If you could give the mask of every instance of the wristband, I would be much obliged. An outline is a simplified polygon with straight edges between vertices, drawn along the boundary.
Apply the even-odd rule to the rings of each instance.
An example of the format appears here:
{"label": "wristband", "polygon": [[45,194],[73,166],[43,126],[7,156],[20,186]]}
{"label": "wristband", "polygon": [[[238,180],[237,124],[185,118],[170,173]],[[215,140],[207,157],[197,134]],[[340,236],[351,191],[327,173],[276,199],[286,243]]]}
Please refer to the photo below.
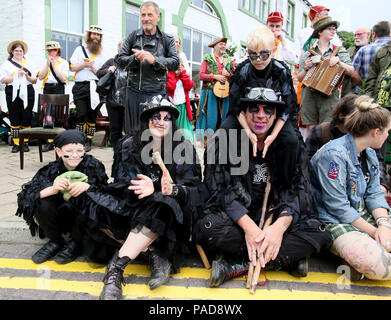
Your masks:
{"label": "wristband", "polygon": [[168,196],[172,197],[176,197],[178,195],[179,189],[177,185],[173,184],[172,185],[172,191],[170,195]]}
{"label": "wristband", "polygon": [[391,220],[387,217],[380,217],[376,219],[376,224],[379,225],[379,222],[384,220],[385,221],[391,222],[389,221]]}
{"label": "wristband", "polygon": [[391,225],[390,224],[386,224],[381,222],[377,225],[380,226],[384,226],[391,229]]}

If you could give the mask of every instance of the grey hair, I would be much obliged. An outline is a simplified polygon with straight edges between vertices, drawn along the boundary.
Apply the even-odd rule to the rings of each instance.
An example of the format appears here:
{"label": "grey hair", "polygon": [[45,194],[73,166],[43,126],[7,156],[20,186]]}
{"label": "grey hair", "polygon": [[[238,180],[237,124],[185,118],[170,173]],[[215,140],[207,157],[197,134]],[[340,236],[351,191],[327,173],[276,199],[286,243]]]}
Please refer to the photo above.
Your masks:
{"label": "grey hair", "polygon": [[147,1],[143,3],[140,7],[140,9],[143,7],[149,6],[153,6],[155,8],[156,14],[160,14],[160,8],[158,4],[153,1]]}

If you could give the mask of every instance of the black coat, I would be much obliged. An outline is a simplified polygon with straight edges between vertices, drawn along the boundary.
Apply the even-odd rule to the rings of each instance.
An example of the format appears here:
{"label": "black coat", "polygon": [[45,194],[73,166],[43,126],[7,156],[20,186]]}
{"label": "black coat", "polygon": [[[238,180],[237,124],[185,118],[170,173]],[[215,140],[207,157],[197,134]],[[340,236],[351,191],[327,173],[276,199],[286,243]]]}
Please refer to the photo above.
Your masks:
{"label": "black coat", "polygon": [[[304,145],[300,139],[296,151],[297,155],[297,159],[296,163],[289,163],[280,159],[276,159],[276,145],[272,144],[266,156],[266,161],[269,165],[271,176],[271,195],[269,199],[274,206],[273,213],[273,221],[282,216],[292,216],[293,220],[289,229],[293,231],[306,228],[308,219],[316,219],[318,216],[311,184],[309,178],[308,165],[308,161],[305,155]],[[235,212],[235,216],[229,215],[235,221],[246,213],[258,224],[260,216],[259,214],[260,210],[256,212],[248,212],[246,203],[249,196],[252,201],[259,201],[259,199],[254,199],[254,195],[251,187],[253,175],[255,169],[252,154],[252,147],[250,143],[248,153],[244,156],[249,162],[249,169],[247,174],[236,176],[231,175],[231,168],[239,166],[230,161],[226,164],[219,160],[219,151],[221,147],[217,138],[215,153],[216,163],[209,163],[208,157],[209,148],[205,151],[204,160],[205,167],[204,174],[204,183],[208,190],[210,197],[206,204],[206,208],[204,214],[212,213],[219,210],[226,212]],[[242,128],[236,117],[230,115],[222,125],[221,129],[226,130],[241,130]],[[287,170],[293,173],[289,184],[281,183],[287,178],[282,175]],[[234,151],[230,150],[232,143],[231,139],[232,135],[231,131],[228,136],[228,154]],[[243,186],[245,192],[241,191],[238,195],[235,185],[239,183]],[[238,139],[237,144],[237,150],[241,150],[241,143]],[[240,132],[236,135],[240,138]],[[279,168],[282,164],[285,168]]]}
{"label": "black coat", "polygon": [[[166,90],[166,75],[167,71],[176,71],[179,67],[179,61],[173,37],[163,32],[158,29],[155,38],[144,34],[143,28],[134,31],[128,35],[124,42],[120,53],[116,60],[121,67],[129,72],[128,81],[128,87],[141,91],[148,92],[160,92]],[[132,49],[143,50],[149,51],[155,58],[156,62],[152,65],[147,62],[141,63],[135,59]]]}
{"label": "black coat", "polygon": [[[22,216],[29,226],[32,236],[34,236],[38,230],[41,238],[44,237],[43,231],[38,227],[34,220],[34,215],[37,209],[37,202],[40,198],[40,191],[48,187],[52,186],[56,177],[68,171],[65,167],[61,158],[52,162],[51,162],[38,170],[32,180],[22,185],[22,191],[17,196],[17,200],[18,206],[16,214],[18,216]],[[89,188],[97,188],[106,185],[108,180],[103,163],[90,155],[86,155],[74,171],[80,171],[88,176],[88,183],[92,186]]]}

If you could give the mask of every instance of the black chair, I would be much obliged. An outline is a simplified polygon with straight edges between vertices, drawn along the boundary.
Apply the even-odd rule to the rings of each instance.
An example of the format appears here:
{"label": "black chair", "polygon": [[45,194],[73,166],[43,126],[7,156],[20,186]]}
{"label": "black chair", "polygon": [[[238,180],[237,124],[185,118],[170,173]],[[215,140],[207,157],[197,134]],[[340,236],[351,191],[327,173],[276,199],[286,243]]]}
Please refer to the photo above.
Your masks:
{"label": "black chair", "polygon": [[[48,139],[53,139],[59,134],[65,131],[69,128],[68,122],[69,114],[69,94],[39,94],[38,99],[38,109],[39,119],[43,119],[43,110],[42,106],[46,104],[51,104],[56,105],[55,112],[55,122],[56,126],[61,126],[63,127],[47,128],[39,127],[23,129],[19,131],[20,146],[20,169],[23,169],[24,165],[24,150],[23,146],[24,142],[24,139],[38,139],[38,143],[39,151],[40,162],[43,162],[42,145],[42,141],[46,141]],[[57,153],[56,156],[57,159]]]}

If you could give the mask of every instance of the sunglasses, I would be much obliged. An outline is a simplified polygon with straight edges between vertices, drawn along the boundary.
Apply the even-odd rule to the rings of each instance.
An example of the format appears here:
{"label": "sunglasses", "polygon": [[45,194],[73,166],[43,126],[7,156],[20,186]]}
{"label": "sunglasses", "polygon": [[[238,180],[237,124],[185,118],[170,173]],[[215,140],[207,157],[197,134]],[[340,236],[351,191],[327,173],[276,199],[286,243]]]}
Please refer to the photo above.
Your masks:
{"label": "sunglasses", "polygon": [[[156,113],[154,114],[153,114],[151,118],[151,122],[154,124],[157,124],[161,119],[161,115],[160,113]],[[172,120],[172,118],[170,114],[167,114],[163,119],[163,121],[167,122],[171,122]]]}
{"label": "sunglasses", "polygon": [[275,111],[275,107],[273,106],[260,106],[253,104],[254,105],[250,105],[248,110],[249,110],[250,113],[254,115],[259,113],[262,108],[264,112],[267,116],[269,116],[270,117],[274,115]]}
{"label": "sunglasses", "polygon": [[271,54],[271,51],[268,50],[262,51],[259,52],[259,56],[256,52],[249,50],[248,52],[248,56],[251,61],[255,61],[260,58],[263,61],[267,61],[269,58]]}

